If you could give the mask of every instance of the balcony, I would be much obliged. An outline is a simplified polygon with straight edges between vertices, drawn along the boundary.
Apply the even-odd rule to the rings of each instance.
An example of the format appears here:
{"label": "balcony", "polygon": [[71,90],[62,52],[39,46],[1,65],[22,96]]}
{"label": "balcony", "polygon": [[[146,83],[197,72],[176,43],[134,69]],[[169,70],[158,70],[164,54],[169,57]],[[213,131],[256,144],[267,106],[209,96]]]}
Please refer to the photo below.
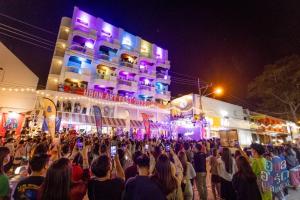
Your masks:
{"label": "balcony", "polygon": [[146,96],[151,97],[155,96],[155,87],[151,86],[150,84],[150,86],[146,85],[139,85],[138,90],[138,95],[142,95]]}
{"label": "balcony", "polygon": [[143,54],[140,54],[139,61],[145,61],[149,63],[155,64],[156,62],[155,58],[152,58],[150,54],[148,56]]}
{"label": "balcony", "polygon": [[159,82],[164,83],[169,85],[171,81],[170,77],[171,76],[167,75],[164,74],[158,73],[156,75],[156,82]]}
{"label": "balcony", "polygon": [[101,37],[99,42],[99,46],[104,46],[109,47],[113,49],[120,49],[120,45],[118,40],[116,39],[105,37]]}
{"label": "balcony", "polygon": [[136,65],[137,64],[129,63],[131,62],[121,61],[120,64],[121,68],[119,69],[123,69],[122,68],[126,71],[130,73],[138,74],[136,73],[138,73],[138,69]]}
{"label": "balcony", "polygon": [[166,60],[165,61],[163,60],[157,60],[157,63],[154,65],[157,67],[161,67],[166,69],[170,69],[170,61]]}
{"label": "balcony", "polygon": [[65,71],[64,75],[64,79],[70,79],[84,81],[89,82],[90,80],[90,70],[86,68],[70,67],[64,67],[64,71]]}
{"label": "balcony", "polygon": [[156,78],[156,74],[155,71],[151,71],[146,69],[140,69],[139,71],[140,77],[145,77],[151,79],[155,79]]}
{"label": "balcony", "polygon": [[137,92],[137,82],[128,80],[118,79],[118,90],[122,90],[132,92]]}
{"label": "balcony", "polygon": [[64,51],[59,48],[56,48],[54,54],[54,56],[60,57],[64,57],[65,53]]}
{"label": "balcony", "polygon": [[98,86],[103,85],[101,86],[116,88],[117,84],[117,80],[116,76],[107,75],[97,74],[98,75],[94,76],[94,85],[100,85]]}
{"label": "balcony", "polygon": [[170,101],[171,96],[170,91],[160,91],[156,90],[155,98],[158,99],[160,99]]}
{"label": "balcony", "polygon": [[110,67],[117,68],[118,66],[118,62],[119,62],[117,57],[112,57],[106,54],[102,53],[95,55],[94,58],[95,62],[97,65],[100,64]]}
{"label": "balcony", "polygon": [[74,26],[73,33],[74,36],[77,35],[84,37],[89,38],[96,40],[97,38],[97,34],[96,34],[97,32],[95,30],[89,29],[82,27],[77,27],[79,26],[75,27]]}

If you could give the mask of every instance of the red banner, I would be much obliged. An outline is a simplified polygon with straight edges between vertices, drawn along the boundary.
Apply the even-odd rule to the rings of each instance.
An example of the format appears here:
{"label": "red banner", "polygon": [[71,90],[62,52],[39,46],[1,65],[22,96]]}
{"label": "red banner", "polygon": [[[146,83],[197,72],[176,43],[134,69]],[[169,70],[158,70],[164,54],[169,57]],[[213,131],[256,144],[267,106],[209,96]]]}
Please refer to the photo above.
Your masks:
{"label": "red banner", "polygon": [[165,108],[168,106],[159,103],[146,101],[139,100],[133,97],[125,97],[117,95],[110,94],[97,91],[95,91],[90,89],[84,91],[84,96],[87,96],[93,98],[102,99],[110,101],[122,102],[126,102],[130,104],[138,105],[143,106],[152,106],[150,105],[156,106],[161,108]]}
{"label": "red banner", "polygon": [[145,134],[147,138],[150,138],[151,133],[150,126],[150,122],[149,118],[153,116],[149,116],[151,115],[145,113],[141,113],[143,120],[143,121],[145,128]]}

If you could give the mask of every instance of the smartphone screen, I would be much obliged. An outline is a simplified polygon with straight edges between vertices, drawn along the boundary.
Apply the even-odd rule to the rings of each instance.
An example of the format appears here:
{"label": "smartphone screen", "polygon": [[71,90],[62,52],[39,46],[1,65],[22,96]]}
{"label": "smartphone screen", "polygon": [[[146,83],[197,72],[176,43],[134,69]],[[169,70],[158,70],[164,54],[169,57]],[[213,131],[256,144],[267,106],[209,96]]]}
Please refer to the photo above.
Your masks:
{"label": "smartphone screen", "polygon": [[113,158],[116,154],[116,146],[112,145],[114,146],[111,146],[111,156],[113,156]]}
{"label": "smartphone screen", "polygon": [[145,146],[145,150],[148,150],[149,149],[149,145],[147,143]]}
{"label": "smartphone screen", "polygon": [[79,150],[82,150],[83,148],[83,143],[79,141],[76,143],[76,145]]}
{"label": "smartphone screen", "polygon": [[170,152],[170,145],[166,145],[166,152]]}

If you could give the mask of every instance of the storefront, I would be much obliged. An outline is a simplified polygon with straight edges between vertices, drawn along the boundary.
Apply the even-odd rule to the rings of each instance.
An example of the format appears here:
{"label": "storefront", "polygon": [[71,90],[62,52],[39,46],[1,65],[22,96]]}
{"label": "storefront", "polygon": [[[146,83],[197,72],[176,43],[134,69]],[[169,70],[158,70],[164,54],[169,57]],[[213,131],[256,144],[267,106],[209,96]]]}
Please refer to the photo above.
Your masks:
{"label": "storefront", "polygon": [[252,134],[253,140],[260,143],[265,144],[280,144],[285,143],[291,141],[291,131],[288,131],[288,127],[287,122],[281,119],[254,112],[251,112],[250,117],[251,123],[250,123]]}
{"label": "storefront", "polygon": [[[117,135],[127,134],[141,138],[146,134],[144,120],[142,116],[144,115],[148,116],[150,137],[159,137],[162,135],[166,135],[169,129],[166,125],[169,120],[169,109],[160,107],[155,104],[141,103],[137,103],[129,99],[120,102],[118,99],[108,97],[104,99],[96,95],[92,97],[78,95],[63,92],[49,91],[38,91],[39,98],[38,102],[44,97],[52,99],[56,106],[57,110],[57,119],[59,119],[59,131],[68,130],[76,130],[77,132],[88,133],[95,133],[97,130],[95,116],[93,106],[97,106],[101,111],[101,118],[102,134]],[[40,115],[41,119],[37,120],[41,130],[44,116]],[[41,106],[39,102],[35,105],[37,110],[41,110]]]}
{"label": "storefront", "polygon": [[[239,143],[244,146],[251,144],[251,136],[250,125],[244,114],[242,107],[225,102],[210,98],[206,97],[202,97],[200,101],[199,95],[193,94],[189,94],[173,100],[171,104],[172,131],[175,136],[181,135],[186,137],[189,139],[195,139],[220,138],[220,133],[223,133],[227,131],[235,130],[238,135]],[[202,104],[200,107],[200,102]]]}

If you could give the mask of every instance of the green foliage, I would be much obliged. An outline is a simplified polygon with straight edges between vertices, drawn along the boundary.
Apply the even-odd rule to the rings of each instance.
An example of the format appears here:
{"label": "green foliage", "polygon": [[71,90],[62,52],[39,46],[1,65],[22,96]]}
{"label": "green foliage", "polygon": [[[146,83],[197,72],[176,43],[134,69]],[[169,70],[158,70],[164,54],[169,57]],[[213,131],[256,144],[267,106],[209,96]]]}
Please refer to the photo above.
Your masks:
{"label": "green foliage", "polygon": [[262,74],[257,77],[249,84],[248,89],[248,96],[253,99],[257,100],[261,103],[261,107],[270,111],[271,112],[286,112],[286,114],[280,117],[290,118],[293,121],[297,121],[299,116],[300,106],[300,56],[296,55],[293,55],[288,57],[283,58],[270,65],[266,65]]}

